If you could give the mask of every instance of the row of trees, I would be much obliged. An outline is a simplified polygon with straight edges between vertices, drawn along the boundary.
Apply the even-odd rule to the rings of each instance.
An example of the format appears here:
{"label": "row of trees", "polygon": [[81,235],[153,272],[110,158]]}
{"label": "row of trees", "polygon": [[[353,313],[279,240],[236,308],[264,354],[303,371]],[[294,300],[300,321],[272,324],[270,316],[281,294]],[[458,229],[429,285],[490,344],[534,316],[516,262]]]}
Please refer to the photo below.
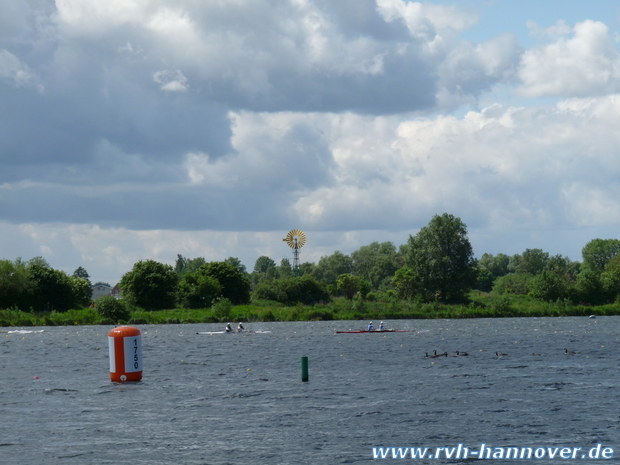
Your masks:
{"label": "row of trees", "polygon": [[[599,304],[615,301],[620,293],[620,239],[594,239],[583,248],[583,262],[574,262],[560,255],[552,256],[539,249],[527,249],[524,253],[511,256],[484,254],[480,260],[475,260],[465,224],[458,217],[446,213],[436,216],[414,236],[409,236],[407,243],[397,248],[392,242],[373,243],[347,255],[337,251],[320,259],[318,263],[303,263],[294,271],[286,258],[278,264],[267,256],[258,257],[251,273],[237,258],[231,257],[221,262],[208,262],[203,258],[188,259],[178,254],[174,267],[151,260],[141,261],[122,277],[120,284],[125,300],[133,306],[155,310],[179,306],[185,308],[205,308],[225,299],[234,305],[249,303],[251,299],[276,301],[288,304],[327,302],[332,296],[340,295],[350,299],[371,299],[382,293],[392,293],[403,299],[417,299],[423,302],[437,301],[446,303],[465,302],[471,289],[498,293],[528,294],[545,301],[570,300],[576,303]],[[0,261],[0,309],[15,306],[21,308],[65,310],[88,302],[90,285],[86,271],[79,267],[72,277],[51,268],[44,260],[38,258],[27,262]]]}
{"label": "row of trees", "polygon": [[92,290],[88,274],[84,268],[80,267],[74,271],[73,275],[69,275],[62,271],[52,269],[43,257],[36,257],[28,261],[23,261],[19,258],[14,261],[6,260],[0,260],[0,309],[17,308],[25,310],[32,309],[36,311],[65,311],[71,308],[80,308],[88,305],[91,300]]}
{"label": "row of trees", "polygon": [[550,302],[560,300],[565,300],[581,304],[599,305],[616,301],[620,293],[620,239],[593,239],[582,250],[583,262],[576,262],[560,255],[552,256],[540,249],[528,249],[521,255],[508,256],[504,254],[493,255],[484,254],[478,262],[479,273],[476,288],[485,291],[493,291],[500,294],[528,294],[538,299]]}
{"label": "row of trees", "polygon": [[318,264],[303,263],[298,270],[293,270],[288,260],[282,260],[278,266],[271,258],[264,256],[258,258],[251,273],[235,258],[231,257],[223,262],[207,262],[202,258],[188,259],[178,254],[174,267],[149,260],[136,263],[131,271],[124,275],[119,284],[127,301],[136,306],[148,309],[169,308],[178,305],[187,308],[206,308],[219,299],[227,299],[233,304],[249,303],[251,294],[254,299],[276,301],[288,304],[312,304],[329,301],[332,295],[339,294],[351,299],[357,296],[362,299],[371,297],[371,292],[396,288],[401,297],[410,298],[419,296],[424,301],[437,300],[447,302],[464,301],[468,292],[476,284],[477,268],[465,226],[460,219],[448,214],[436,217],[414,237],[409,238],[408,244],[397,249],[392,243],[373,243],[354,252],[349,256],[338,251],[320,259]]}

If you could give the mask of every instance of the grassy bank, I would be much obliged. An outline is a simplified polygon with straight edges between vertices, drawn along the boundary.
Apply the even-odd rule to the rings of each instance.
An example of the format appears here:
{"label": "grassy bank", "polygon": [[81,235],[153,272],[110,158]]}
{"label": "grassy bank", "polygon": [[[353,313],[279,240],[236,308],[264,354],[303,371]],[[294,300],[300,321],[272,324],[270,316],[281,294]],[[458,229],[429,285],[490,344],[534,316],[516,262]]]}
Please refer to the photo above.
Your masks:
{"label": "grassy bank", "polygon": [[615,304],[594,307],[574,305],[569,302],[543,303],[526,296],[498,296],[473,291],[470,296],[471,302],[466,305],[445,305],[437,303],[425,304],[399,300],[390,300],[369,302],[339,298],[328,304],[311,306],[286,306],[272,301],[254,302],[250,305],[235,306],[229,305],[217,305],[212,308],[195,310],[185,309],[175,309],[156,311],[132,310],[129,321],[114,321],[102,318],[94,308],[70,310],[66,312],[36,313],[24,312],[16,309],[0,310],[0,327],[75,325],[153,324],[175,324],[231,322],[339,320],[437,319],[521,317],[545,317],[607,315],[620,315],[620,305]]}

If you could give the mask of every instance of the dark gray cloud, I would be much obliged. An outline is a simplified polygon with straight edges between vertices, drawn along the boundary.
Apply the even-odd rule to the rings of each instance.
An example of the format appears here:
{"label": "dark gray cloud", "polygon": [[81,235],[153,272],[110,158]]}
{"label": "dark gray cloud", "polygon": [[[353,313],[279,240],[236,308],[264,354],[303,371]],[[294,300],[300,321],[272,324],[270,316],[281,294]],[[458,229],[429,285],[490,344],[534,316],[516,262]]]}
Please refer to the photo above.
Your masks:
{"label": "dark gray cloud", "polygon": [[[239,2],[144,1],[122,3],[6,0],[6,10],[15,20],[0,22],[0,116],[0,219],[8,222],[89,224],[136,229],[247,231],[285,228],[292,222],[326,230],[401,228],[425,222],[438,210],[467,212],[476,225],[493,222],[494,216],[481,214],[476,205],[490,198],[493,211],[511,207],[534,223],[565,224],[562,195],[575,196],[577,181],[570,185],[556,179],[549,189],[529,195],[530,183],[515,184],[505,195],[497,195],[498,179],[510,183],[507,166],[532,176],[521,164],[532,152],[549,161],[539,129],[524,117],[512,122],[512,110],[489,108],[463,120],[435,114],[475,103],[499,84],[515,85],[523,71],[522,57],[550,57],[554,47],[539,48],[538,54],[525,55],[516,37],[507,33],[480,44],[458,40],[458,32],[474,24],[476,18],[453,7],[411,2],[389,1]],[[542,109],[541,128],[574,126],[586,112],[572,111],[568,124],[563,109]],[[606,45],[602,58],[616,58],[605,28],[590,22],[576,29],[579,43],[587,42],[589,29],[597,32],[595,40]],[[526,66],[528,88],[540,89],[541,77]],[[575,140],[565,145],[558,136],[548,145],[574,152]],[[487,156],[499,151],[500,163]],[[539,139],[524,143],[534,133]],[[477,157],[489,159],[478,165]]]}

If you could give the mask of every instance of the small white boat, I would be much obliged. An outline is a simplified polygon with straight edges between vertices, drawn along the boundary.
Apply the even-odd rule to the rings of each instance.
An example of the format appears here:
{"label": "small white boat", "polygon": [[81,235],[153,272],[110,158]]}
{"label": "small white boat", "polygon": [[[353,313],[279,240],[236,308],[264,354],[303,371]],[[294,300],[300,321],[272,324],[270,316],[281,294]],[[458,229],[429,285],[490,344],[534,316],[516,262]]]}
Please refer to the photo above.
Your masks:
{"label": "small white boat", "polygon": [[196,334],[204,335],[225,334],[244,334],[249,333],[264,334],[271,333],[271,331],[261,330],[245,330],[240,332],[236,331],[207,331],[197,332]]}

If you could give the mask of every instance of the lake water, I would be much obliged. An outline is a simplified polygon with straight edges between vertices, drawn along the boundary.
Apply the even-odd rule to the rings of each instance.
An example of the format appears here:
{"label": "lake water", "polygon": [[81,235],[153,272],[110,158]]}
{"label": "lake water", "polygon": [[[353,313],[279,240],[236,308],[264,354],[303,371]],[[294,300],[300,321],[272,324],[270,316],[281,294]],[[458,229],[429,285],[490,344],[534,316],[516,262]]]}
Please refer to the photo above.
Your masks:
{"label": "lake water", "polygon": [[[585,451],[597,446],[614,448],[614,458],[593,462],[618,463],[620,458],[619,363],[620,317],[439,320],[395,320],[387,322],[390,328],[414,330],[407,333],[371,334],[334,334],[334,330],[363,329],[367,322],[307,322],[247,323],[248,329],[273,331],[269,333],[198,335],[197,331],[220,330],[224,325],[142,325],[143,382],[116,384],[110,382],[107,334],[111,326],[0,328],[0,464],[329,464],[373,462],[373,447],[465,447],[478,451],[482,442],[489,447],[580,447]],[[434,352],[468,352],[469,356],[426,359],[423,355]],[[309,382],[301,382],[301,356],[309,357]],[[418,463],[465,463],[469,460],[442,458]],[[558,458],[534,461],[538,463],[568,462]],[[15,333],[15,329],[44,332]],[[565,347],[577,354],[565,355]]]}

